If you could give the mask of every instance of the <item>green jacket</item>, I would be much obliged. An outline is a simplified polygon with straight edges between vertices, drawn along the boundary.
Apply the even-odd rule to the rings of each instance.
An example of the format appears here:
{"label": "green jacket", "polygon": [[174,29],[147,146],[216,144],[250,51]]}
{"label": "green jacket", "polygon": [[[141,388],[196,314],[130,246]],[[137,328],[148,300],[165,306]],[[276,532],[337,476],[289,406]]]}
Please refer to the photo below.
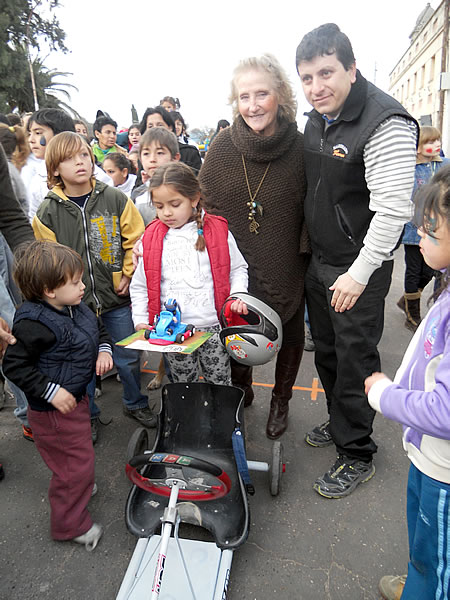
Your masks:
{"label": "green jacket", "polygon": [[92,146],[92,150],[97,164],[101,165],[106,158],[108,153],[117,153],[117,152],[126,154],[123,149],[116,144],[113,147],[109,148],[105,151],[101,149],[98,143],[96,143]]}
{"label": "green jacket", "polygon": [[49,192],[37,211],[32,223],[36,238],[52,240],[71,247],[81,255],[84,265],[83,281],[86,286],[84,302],[98,314],[129,304],[130,300],[129,295],[119,296],[115,290],[119,284],[123,275],[131,279],[134,270],[132,262],[132,249],[134,244],[144,231],[144,222],[132,201],[120,191],[92,178],[93,190],[84,207],[80,208],[76,203],[68,199],[60,185],[56,186]]}

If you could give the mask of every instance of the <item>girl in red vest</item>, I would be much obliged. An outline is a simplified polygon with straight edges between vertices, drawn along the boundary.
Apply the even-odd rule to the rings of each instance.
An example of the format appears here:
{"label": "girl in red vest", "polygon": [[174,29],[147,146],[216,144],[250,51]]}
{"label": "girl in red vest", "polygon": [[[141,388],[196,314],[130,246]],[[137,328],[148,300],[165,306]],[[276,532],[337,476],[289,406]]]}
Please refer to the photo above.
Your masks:
{"label": "girl in red vest", "polygon": [[[247,264],[239,250],[224,218],[207,214],[202,208],[200,185],[191,168],[180,162],[171,162],[155,170],[150,185],[151,198],[158,217],[147,226],[142,241],[142,254],[130,286],[133,322],[136,330],[148,327],[169,298],[176,299],[181,310],[183,322],[192,323],[197,330],[213,332],[213,336],[195,352],[191,354],[166,353],[173,381],[198,381],[201,367],[204,379],[210,383],[231,385],[231,375],[229,357],[219,339],[219,315],[226,298],[233,293],[247,291],[248,280]],[[232,311],[247,314],[247,306],[241,301],[235,301],[231,306]]]}

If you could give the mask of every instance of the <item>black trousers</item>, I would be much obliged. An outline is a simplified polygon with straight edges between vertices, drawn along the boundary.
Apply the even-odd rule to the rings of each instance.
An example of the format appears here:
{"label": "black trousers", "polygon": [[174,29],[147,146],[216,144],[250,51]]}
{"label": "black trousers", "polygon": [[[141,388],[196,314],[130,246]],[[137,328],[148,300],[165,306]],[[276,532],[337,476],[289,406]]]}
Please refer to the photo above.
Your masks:
{"label": "black trousers", "polygon": [[351,310],[337,314],[331,306],[332,292],[328,289],[345,270],[341,267],[336,267],[321,263],[313,256],[306,277],[306,296],[313,339],[316,345],[315,362],[320,379],[325,391],[330,421],[330,431],[337,449],[338,453],[362,460],[369,461],[378,448],[371,438],[373,421],[375,413],[368,403],[364,390],[364,379],[375,371],[380,371],[380,360],[377,348],[384,327],[384,301],[390,287],[393,265],[393,261],[387,261],[373,273],[363,293]]}
{"label": "black trousers", "polygon": [[418,245],[404,244],[405,260],[405,269],[404,288],[406,293],[416,293],[420,289],[424,289],[427,284],[431,281],[434,275],[434,270],[425,262]]}

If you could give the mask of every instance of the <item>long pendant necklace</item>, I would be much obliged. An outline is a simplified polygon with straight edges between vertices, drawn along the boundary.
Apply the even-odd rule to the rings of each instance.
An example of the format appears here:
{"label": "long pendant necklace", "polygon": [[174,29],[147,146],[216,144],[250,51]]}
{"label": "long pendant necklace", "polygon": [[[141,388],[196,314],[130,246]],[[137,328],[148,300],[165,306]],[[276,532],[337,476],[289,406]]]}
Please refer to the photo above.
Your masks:
{"label": "long pendant necklace", "polygon": [[258,211],[259,216],[263,216],[263,208],[261,204],[256,201],[256,197],[262,185],[269,170],[271,163],[269,162],[256,190],[254,194],[252,194],[250,187],[247,171],[245,160],[242,154],[242,159],[245,177],[249,195],[250,201],[246,203],[249,208],[249,214],[248,218],[250,222],[249,227],[250,232],[253,233],[258,234],[259,223],[256,221],[255,216]]}

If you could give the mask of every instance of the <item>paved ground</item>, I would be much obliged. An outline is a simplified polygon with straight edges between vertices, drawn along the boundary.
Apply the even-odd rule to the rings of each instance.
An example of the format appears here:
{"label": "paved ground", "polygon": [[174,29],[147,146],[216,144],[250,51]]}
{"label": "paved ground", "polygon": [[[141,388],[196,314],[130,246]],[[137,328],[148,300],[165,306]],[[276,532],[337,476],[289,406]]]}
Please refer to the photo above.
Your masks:
{"label": "paved ground", "polygon": [[[401,427],[378,416],[375,422],[375,436],[379,449],[376,459],[377,473],[371,481],[361,486],[347,499],[334,501],[321,498],[312,489],[313,480],[328,468],[335,458],[334,448],[314,449],[303,443],[306,430],[325,419],[324,393],[315,391],[313,355],[305,353],[292,402],[289,429],[283,437],[286,467],[281,494],[276,499],[270,495],[266,475],[258,472],[253,478],[258,492],[250,499],[251,527],[247,543],[234,553],[228,600],[264,600],[268,598],[313,600],[378,600],[377,583],[382,574],[404,572],[407,561],[407,544],[405,520],[405,486],[408,462],[401,448]],[[115,598],[137,540],[127,531],[124,521],[124,506],[130,486],[124,472],[126,446],[136,425],[121,414],[120,385],[111,377],[104,384],[104,394],[99,402],[105,418],[113,417],[112,423],[100,431],[100,440],[96,447],[98,493],[91,503],[93,517],[105,526],[105,535],[95,552],[90,554],[76,544],[55,542],[50,539],[47,493],[49,474],[33,444],[23,439],[15,422],[10,401],[0,414],[0,454],[7,476],[0,484],[0,600],[22,600],[26,598],[45,600],[111,600]],[[256,399],[253,406],[246,410],[247,450],[249,459],[270,460],[271,444],[264,434],[270,395],[270,385],[273,381],[273,363],[256,369]],[[385,332],[380,346],[384,371],[393,375],[411,335],[403,326],[402,313],[394,306],[402,290],[403,265],[400,254],[387,304]],[[150,404],[159,402],[160,392],[151,392]]]}

